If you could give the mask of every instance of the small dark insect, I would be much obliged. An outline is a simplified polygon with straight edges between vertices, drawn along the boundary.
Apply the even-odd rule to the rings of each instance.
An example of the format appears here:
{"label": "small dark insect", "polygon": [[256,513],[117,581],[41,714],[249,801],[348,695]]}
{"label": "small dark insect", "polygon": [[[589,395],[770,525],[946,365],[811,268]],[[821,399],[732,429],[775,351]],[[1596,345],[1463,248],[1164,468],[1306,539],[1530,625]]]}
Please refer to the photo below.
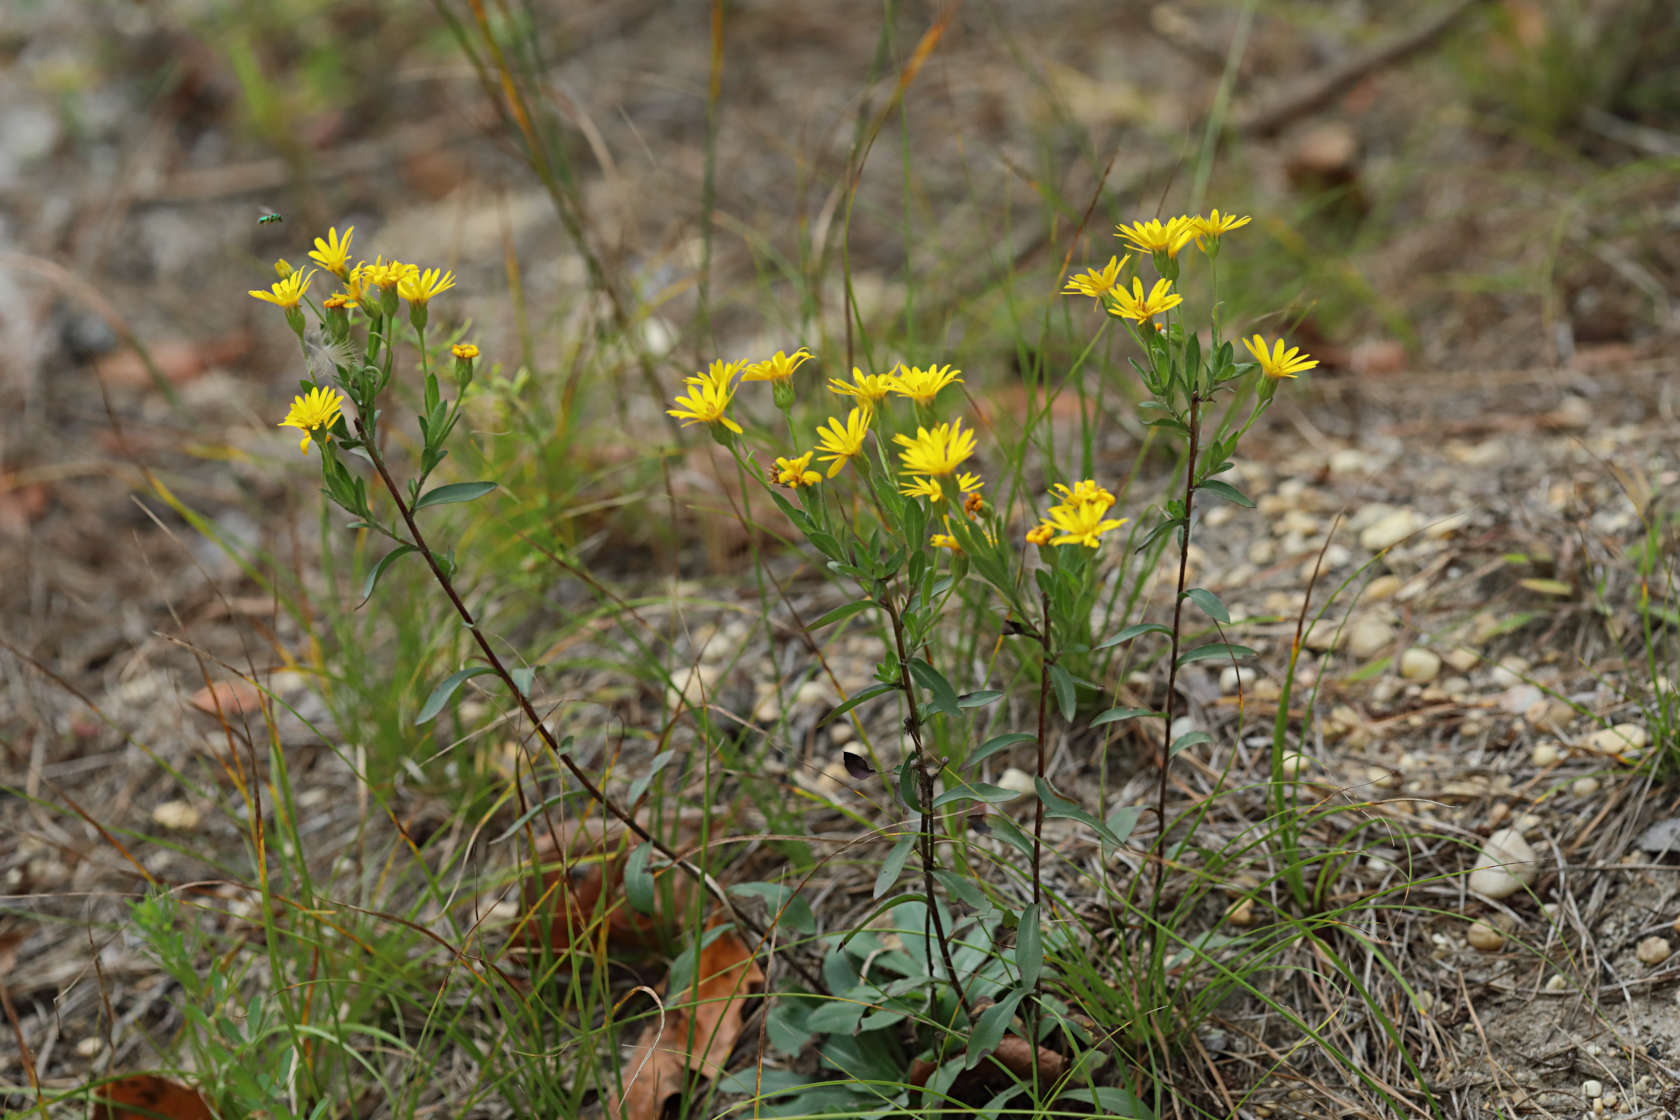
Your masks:
{"label": "small dark insect", "polygon": [[270,212],[262,214],[257,220],[259,225],[265,225],[275,223],[280,223],[284,221],[283,216],[278,213]]}
{"label": "small dark insect", "polygon": [[850,751],[842,751],[842,760],[845,767],[850,776],[856,780],[861,780],[875,773],[870,765],[862,756]]}

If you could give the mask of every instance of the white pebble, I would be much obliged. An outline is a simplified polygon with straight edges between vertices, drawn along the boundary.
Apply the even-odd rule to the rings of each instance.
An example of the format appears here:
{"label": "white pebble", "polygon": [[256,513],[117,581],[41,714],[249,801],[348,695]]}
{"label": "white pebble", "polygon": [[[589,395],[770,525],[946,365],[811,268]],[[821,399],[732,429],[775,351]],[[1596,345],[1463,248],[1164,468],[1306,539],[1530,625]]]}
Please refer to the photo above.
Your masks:
{"label": "white pebble", "polygon": [[1252,669],[1227,664],[1221,672],[1219,683],[1219,689],[1222,695],[1232,695],[1236,694],[1240,685],[1245,691],[1253,685],[1254,673]]}
{"label": "white pebble", "polygon": [[1531,753],[1531,760],[1536,766],[1548,767],[1557,763],[1561,756],[1561,752],[1556,744],[1549,742],[1540,742],[1533,747]]}
{"label": "white pebble", "polygon": [[1359,540],[1360,547],[1371,552],[1380,552],[1397,544],[1412,534],[1418,527],[1417,517],[1410,509],[1399,509],[1385,515],[1366,527],[1361,533]]}
{"label": "white pebble", "polygon": [[1449,650],[1443,655],[1446,663],[1459,673],[1467,673],[1480,662],[1480,654],[1474,650],[1461,646]]}
{"label": "white pebble", "polygon": [[1439,673],[1442,662],[1440,656],[1432,651],[1419,647],[1414,647],[1407,650],[1401,655],[1399,667],[1401,676],[1408,680],[1422,682],[1432,681]]}
{"label": "white pebble", "polygon": [[1389,573],[1385,573],[1374,578],[1367,587],[1363,597],[1366,602],[1380,602],[1394,597],[1401,587],[1402,583],[1399,577]]}
{"label": "white pebble", "polygon": [[1012,791],[1019,797],[1035,793],[1036,787],[1033,776],[1016,767],[1009,767],[999,778],[997,784],[1004,789]]}
{"label": "white pebble", "polygon": [[1609,728],[1600,729],[1589,736],[1586,742],[1587,748],[1599,754],[1615,756],[1642,750],[1648,742],[1648,734],[1642,725],[1631,723],[1622,723]]}
{"label": "white pebble", "polygon": [[152,822],[161,827],[173,831],[189,831],[197,828],[200,822],[200,815],[197,809],[188,802],[181,800],[170,800],[161,803],[154,808],[151,815]]}
{"label": "white pebble", "polygon": [[1311,761],[1306,755],[1296,752],[1292,752],[1283,756],[1279,763],[1282,774],[1287,778],[1293,778],[1299,775],[1301,771],[1307,767]]}
{"label": "white pebble", "polygon": [[1388,622],[1379,618],[1362,618],[1351,626],[1348,641],[1349,651],[1357,658],[1364,660],[1375,656],[1390,644],[1394,635],[1393,629]]}
{"label": "white pebble", "polygon": [[1641,940],[1636,947],[1636,957],[1642,964],[1655,965],[1665,962],[1672,954],[1672,947],[1670,942],[1665,938],[1658,936],[1651,936]]}
{"label": "white pebble", "polygon": [[1478,919],[1467,929],[1466,938],[1471,946],[1481,952],[1494,952],[1502,948],[1506,940],[1505,935],[1496,925],[1486,919]]}
{"label": "white pebble", "polygon": [[1605,1091],[1601,1081],[1594,1079],[1583,1083],[1582,1090],[1584,1095],[1590,1099],[1601,1097]]}
{"label": "white pebble", "polygon": [[1569,987],[1567,981],[1563,975],[1555,973],[1549,977],[1544,986],[1546,991],[1552,993],[1561,993]]}
{"label": "white pebble", "polygon": [[1597,778],[1589,776],[1582,776],[1571,783],[1571,793],[1576,796],[1583,797],[1589,797],[1599,792],[1600,784]]}
{"label": "white pebble", "polygon": [[1478,854],[1477,864],[1469,876],[1469,889],[1490,899],[1503,899],[1517,893],[1538,878],[1539,868],[1533,849],[1516,829],[1498,829],[1487,838]]}

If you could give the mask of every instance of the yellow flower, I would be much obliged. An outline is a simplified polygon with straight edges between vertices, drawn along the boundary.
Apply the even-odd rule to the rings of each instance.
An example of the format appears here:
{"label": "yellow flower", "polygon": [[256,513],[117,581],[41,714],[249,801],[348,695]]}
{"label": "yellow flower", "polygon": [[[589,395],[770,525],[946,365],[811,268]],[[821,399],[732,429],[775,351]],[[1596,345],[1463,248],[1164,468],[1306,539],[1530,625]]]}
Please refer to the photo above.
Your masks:
{"label": "yellow flower", "polygon": [[822,477],[820,473],[808,468],[814,452],[808,452],[794,459],[776,457],[775,466],[770,473],[773,482],[793,489],[817,484]]}
{"label": "yellow flower", "polygon": [[812,356],[804,347],[800,347],[790,356],[779,350],[769,359],[746,366],[742,377],[742,381],[759,381],[784,382],[790,379],[795,370]]}
{"label": "yellow flower", "polygon": [[1191,220],[1196,227],[1198,237],[1205,236],[1217,238],[1225,233],[1249,224],[1252,219],[1248,216],[1237,217],[1233,214],[1223,214],[1215,207],[1207,217],[1196,217]]}
{"label": "yellow flower", "polygon": [[1184,247],[1197,237],[1199,230],[1195,219],[1188,216],[1180,216],[1170,220],[1163,225],[1158,219],[1137,222],[1130,226],[1122,224],[1116,226],[1116,235],[1138,250],[1152,254],[1163,253],[1174,258]]}
{"label": "yellow flower", "polygon": [[295,270],[286,259],[280,258],[275,261],[273,267],[278,278],[285,279],[291,275]]}
{"label": "yellow flower", "polygon": [[335,227],[329,229],[327,239],[314,238],[315,249],[308,256],[323,268],[341,279],[346,278],[349,253],[354,231],[353,227],[348,227],[341,239]]}
{"label": "yellow flower", "polygon": [[433,297],[453,287],[455,282],[452,271],[430,268],[420,272],[416,266],[407,266],[408,270],[399,279],[399,294],[412,304],[425,304]]}
{"label": "yellow flower", "polygon": [[938,425],[931,430],[919,427],[915,438],[900,434],[894,435],[894,442],[904,447],[900,454],[903,471],[907,474],[941,476],[953,474],[961,463],[974,453],[976,440],[973,432],[960,430],[960,420]]}
{"label": "yellow flower", "polygon": [[844,422],[838,418],[830,417],[826,426],[820,424],[817,429],[819,451],[825,452],[820,461],[830,464],[827,474],[830,479],[836,477],[850,459],[860,453],[872,419],[872,411],[868,405],[851,408]]}
{"label": "yellow flower", "polygon": [[1037,545],[1047,544],[1055,533],[1055,528],[1048,522],[1041,522],[1038,526],[1027,531],[1025,538],[1028,542]]}
{"label": "yellow flower", "polygon": [[901,372],[892,375],[891,391],[910,398],[920,405],[929,406],[942,388],[949,384],[963,382],[959,372],[948,365],[943,367],[934,365],[924,369],[920,367],[900,368]]}
{"label": "yellow flower", "polygon": [[469,360],[477,358],[480,352],[476,345],[467,343],[452,345],[451,354],[458,359]]}
{"label": "yellow flower", "polygon": [[728,363],[715,359],[708,371],[685,378],[685,383],[691,390],[686,394],[676,396],[673,401],[679,408],[667,410],[669,415],[684,420],[683,427],[696,423],[719,423],[738,435],[744,430],[725,414],[734,392],[733,380],[740,367],[740,362]]}
{"label": "yellow flower", "polygon": [[418,271],[418,267],[412,264],[405,264],[396,260],[386,263],[381,255],[373,264],[362,262],[357,269],[364,284],[387,289],[398,287],[407,276]]}
{"label": "yellow flower", "polygon": [[282,308],[290,310],[296,308],[307,290],[316,269],[311,269],[306,272],[293,272],[272,285],[269,292],[250,290],[249,294],[257,299],[272,303]]}
{"label": "yellow flower", "polygon": [[1119,273],[1130,261],[1131,253],[1121,257],[1111,257],[1108,263],[1100,270],[1087,268],[1084,275],[1070,277],[1062,294],[1081,294],[1098,300],[1115,289],[1119,279]]}
{"label": "yellow flower", "polygon": [[1099,503],[1106,509],[1115,503],[1115,496],[1091,479],[1077,481],[1072,487],[1062,484],[1054,484],[1051,491],[1066,504]]}
{"label": "yellow flower", "polygon": [[862,404],[873,405],[884,399],[893,388],[894,374],[864,374],[858,368],[854,367],[852,384],[835,379],[829,379],[828,387],[834,394],[852,397]]}
{"label": "yellow flower", "polygon": [[334,310],[345,309],[352,305],[353,301],[347,293],[337,293],[325,299],[322,305],[324,309]]}
{"label": "yellow flower", "polygon": [[931,535],[929,543],[935,547],[944,548],[958,552],[962,551],[960,544],[954,536],[942,532]]}
{"label": "yellow flower", "polygon": [[975,518],[980,512],[984,505],[984,501],[977,489],[973,492],[967,493],[963,505],[964,513],[971,519]]}
{"label": "yellow flower", "polygon": [[300,452],[306,455],[313,431],[321,430],[320,438],[324,443],[329,437],[328,431],[338,418],[345,398],[334,390],[317,386],[310,389],[306,395],[295,397],[284,420],[278,426],[289,426],[301,430],[305,433],[300,443]]}
{"label": "yellow flower", "polygon": [[1132,292],[1128,293],[1123,289],[1115,289],[1106,308],[1109,314],[1142,323],[1183,303],[1183,297],[1171,291],[1171,283],[1165,279],[1157,279],[1147,297],[1143,293],[1141,279],[1134,277],[1132,283]]}
{"label": "yellow flower", "polygon": [[1057,545],[1076,543],[1095,549],[1102,534],[1124,525],[1128,519],[1104,519],[1108,507],[1099,502],[1080,502],[1053,506],[1049,511],[1045,525],[1062,535],[1052,537],[1050,543]]}
{"label": "yellow flower", "polygon": [[[913,477],[908,485],[901,486],[900,493],[912,497],[925,497],[935,504],[943,502],[945,498],[943,486],[937,478],[921,477]],[[958,493],[972,497],[982,488],[983,482],[978,476],[965,472],[955,478]]]}
{"label": "yellow flower", "polygon": [[1256,334],[1253,338],[1244,340],[1245,347],[1255,356],[1265,376],[1276,379],[1294,379],[1298,373],[1314,368],[1319,364],[1317,360],[1308,358],[1298,347],[1289,347],[1286,351],[1283,339],[1278,339],[1269,353],[1263,336]]}

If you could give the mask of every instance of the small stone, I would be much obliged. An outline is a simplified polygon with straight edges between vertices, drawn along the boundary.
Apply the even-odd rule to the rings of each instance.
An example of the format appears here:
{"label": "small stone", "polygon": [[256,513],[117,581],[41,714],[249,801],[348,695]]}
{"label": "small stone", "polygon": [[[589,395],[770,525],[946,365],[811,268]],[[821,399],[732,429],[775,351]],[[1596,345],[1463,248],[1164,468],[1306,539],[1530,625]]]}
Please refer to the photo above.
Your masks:
{"label": "small stone", "polygon": [[1441,657],[1432,651],[1419,647],[1414,647],[1407,650],[1401,655],[1399,667],[1402,678],[1413,681],[1426,682],[1433,680],[1439,673],[1442,662]]}
{"label": "small stone", "polygon": [[1361,475],[1375,469],[1376,464],[1366,452],[1356,448],[1342,448],[1334,451],[1329,455],[1327,464],[1332,475]]}
{"label": "small stone", "polygon": [[1396,545],[1412,534],[1418,527],[1418,516],[1410,509],[1397,509],[1385,515],[1366,527],[1361,533],[1359,540],[1360,548],[1370,552],[1380,552]]}
{"label": "small stone", "polygon": [[1339,647],[1347,632],[1333,619],[1320,619],[1307,633],[1304,640],[1305,647],[1315,652],[1327,652]]}
{"label": "small stone", "polygon": [[1424,535],[1431,539],[1444,539],[1453,535],[1468,525],[1472,519],[1468,510],[1455,514],[1432,521],[1424,528]]}
{"label": "small stone", "polygon": [[75,1046],[76,1053],[84,1059],[96,1057],[104,1048],[103,1040],[96,1036],[92,1036],[81,1039]]}
{"label": "small stone", "polygon": [[1253,899],[1245,897],[1232,906],[1226,915],[1226,919],[1230,924],[1242,927],[1248,927],[1254,925],[1256,921],[1256,913]]}
{"label": "small stone", "polygon": [[1667,961],[1672,954],[1672,945],[1667,939],[1660,936],[1651,936],[1643,939],[1636,945],[1636,957],[1642,963],[1648,965],[1657,965]]}
{"label": "small stone", "polygon": [[1600,784],[1597,778],[1589,776],[1583,776],[1572,782],[1570,788],[1573,795],[1581,797],[1589,797],[1599,792]]}
{"label": "small stone", "polygon": [[850,742],[855,738],[856,734],[855,728],[849,719],[843,717],[834,721],[829,725],[828,736],[830,743],[836,746],[840,746]]}
{"label": "small stone", "polygon": [[184,800],[169,800],[161,803],[154,808],[151,815],[152,822],[161,827],[173,831],[190,831],[196,829],[200,822],[200,814],[194,806]]}
{"label": "small stone", "polygon": [[1246,691],[1254,682],[1254,671],[1249,668],[1227,665],[1221,672],[1219,683],[1219,688],[1222,695],[1234,695],[1239,691],[1239,685]]}
{"label": "small stone", "polygon": [[1505,933],[1493,923],[1486,919],[1478,919],[1467,929],[1466,938],[1471,946],[1481,952],[1495,952],[1502,948],[1506,940]]}
{"label": "small stone", "polygon": [[1397,576],[1390,573],[1385,573],[1374,578],[1367,587],[1363,597],[1366,602],[1380,602],[1394,597],[1402,585],[1401,579]]}
{"label": "small stone", "polygon": [[1562,755],[1556,744],[1549,742],[1542,742],[1536,744],[1531,751],[1531,760],[1536,766],[1549,767],[1557,763]]}
{"label": "small stone", "polygon": [[1469,878],[1469,890],[1494,900],[1511,897],[1538,878],[1539,868],[1533,849],[1515,828],[1503,828],[1492,833],[1484,843]]}
{"label": "small stone", "polygon": [[1526,678],[1532,665],[1525,659],[1520,657],[1509,657],[1503,659],[1492,668],[1490,675],[1493,684],[1500,688],[1512,688],[1527,684]]}
{"label": "small stone", "polygon": [[1594,1079],[1583,1082],[1582,1089],[1584,1096],[1590,1099],[1595,1099],[1601,1097],[1605,1091],[1601,1081]]}
{"label": "small stone", "polygon": [[1283,756],[1279,761],[1280,770],[1285,778],[1293,778],[1299,775],[1301,771],[1307,767],[1311,761],[1307,756],[1298,752],[1292,752]]}
{"label": "small stone", "polygon": [[1388,768],[1374,765],[1367,768],[1367,775],[1368,783],[1373,787],[1379,789],[1394,789],[1400,784],[1400,776]]}
{"label": "small stone", "polygon": [[1271,564],[1276,556],[1276,549],[1274,544],[1269,538],[1255,538],[1249,546],[1246,555],[1248,562],[1258,568],[1263,568]]}
{"label": "small stone", "polygon": [[1563,975],[1555,973],[1549,977],[1544,986],[1546,991],[1552,993],[1560,993],[1568,989],[1568,985],[1567,981]]}
{"label": "small stone", "polygon": [[1461,673],[1467,673],[1478,664],[1481,658],[1478,652],[1467,647],[1459,646],[1449,650],[1442,656],[1445,661],[1454,671]]}
{"label": "small stone", "polygon": [[1385,620],[1377,618],[1363,618],[1353,624],[1348,635],[1348,647],[1353,656],[1362,660],[1374,657],[1390,644],[1394,635],[1393,628]]}
{"label": "small stone", "polygon": [[1009,767],[999,778],[997,783],[1001,788],[1012,791],[1019,797],[1035,793],[1036,787],[1033,776],[1016,767]]}
{"label": "small stone", "polygon": [[1523,714],[1524,720],[1538,729],[1555,733],[1560,732],[1568,723],[1575,711],[1568,703],[1552,698],[1547,698],[1531,706]]}
{"label": "small stone", "polygon": [[1534,813],[1526,813],[1519,817],[1515,825],[1518,831],[1524,833],[1538,829],[1543,822],[1540,816]]}
{"label": "small stone", "polygon": [[1618,756],[1642,750],[1648,744],[1648,734],[1642,725],[1631,723],[1622,723],[1609,728],[1600,729],[1589,736],[1586,742],[1587,748],[1597,753],[1610,756]]}

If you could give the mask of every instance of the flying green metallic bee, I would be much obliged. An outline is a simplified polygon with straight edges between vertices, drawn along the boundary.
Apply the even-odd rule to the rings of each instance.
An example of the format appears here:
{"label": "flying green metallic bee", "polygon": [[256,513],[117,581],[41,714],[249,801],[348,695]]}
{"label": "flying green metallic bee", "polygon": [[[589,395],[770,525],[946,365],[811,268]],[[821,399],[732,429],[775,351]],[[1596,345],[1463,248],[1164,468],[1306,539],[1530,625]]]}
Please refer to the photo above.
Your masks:
{"label": "flying green metallic bee", "polygon": [[281,214],[274,212],[264,212],[257,220],[257,224],[264,225],[283,222],[284,218]]}

